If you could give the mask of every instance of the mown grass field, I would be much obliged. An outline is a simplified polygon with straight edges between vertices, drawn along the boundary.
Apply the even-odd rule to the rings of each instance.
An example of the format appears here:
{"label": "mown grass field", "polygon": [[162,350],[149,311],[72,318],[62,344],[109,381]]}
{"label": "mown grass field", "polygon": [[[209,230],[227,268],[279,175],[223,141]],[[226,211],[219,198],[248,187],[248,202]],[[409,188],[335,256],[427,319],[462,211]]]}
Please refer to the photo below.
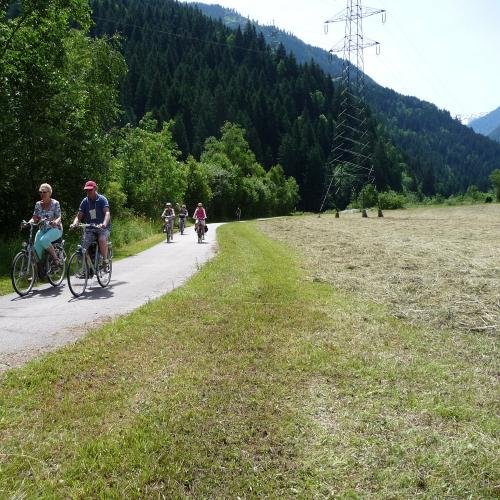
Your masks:
{"label": "mown grass field", "polygon": [[304,256],[303,269],[310,279],[327,282],[341,289],[389,307],[395,316],[417,325],[431,325],[436,328],[496,334],[500,332],[500,204],[484,204],[471,206],[418,208],[406,210],[386,211],[384,218],[379,218],[372,212],[367,220],[358,213],[343,214],[338,220],[333,215],[307,216],[298,220],[294,218],[277,218],[260,225],[264,232],[299,251]]}
{"label": "mown grass field", "polygon": [[[84,340],[0,376],[0,497],[100,497],[141,498],[213,497],[217,498],[294,497],[498,497],[498,408],[496,340],[494,336],[411,325],[391,313],[390,308],[308,276],[306,260],[289,245],[269,240],[251,223],[223,225],[219,230],[220,252],[187,285],[89,334]],[[293,225],[308,220],[294,217]]]}

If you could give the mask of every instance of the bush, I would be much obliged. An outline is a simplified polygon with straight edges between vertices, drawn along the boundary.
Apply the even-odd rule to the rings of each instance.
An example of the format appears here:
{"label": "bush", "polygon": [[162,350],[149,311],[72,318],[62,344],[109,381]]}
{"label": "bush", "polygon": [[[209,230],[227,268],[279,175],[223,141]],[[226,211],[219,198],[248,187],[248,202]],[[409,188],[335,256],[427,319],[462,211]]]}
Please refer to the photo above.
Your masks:
{"label": "bush", "polygon": [[365,185],[362,189],[358,196],[356,205],[357,204],[359,208],[369,208],[377,205],[378,201],[378,194],[376,189],[374,185],[370,183]]}
{"label": "bush", "polygon": [[399,209],[404,208],[405,202],[406,204],[406,199],[404,195],[391,190],[385,192],[379,193],[379,205],[381,209]]}
{"label": "bush", "polygon": [[141,240],[145,239],[153,235],[161,232],[163,223],[159,216],[157,221],[156,221],[143,217],[131,216],[127,218],[112,219],[112,224],[111,241],[112,239],[114,248],[119,248],[125,245]]}
{"label": "bush", "polygon": [[127,198],[126,194],[124,193],[122,185],[116,181],[111,181],[106,188],[105,195],[108,200],[111,207],[114,213],[121,213],[126,204]]}

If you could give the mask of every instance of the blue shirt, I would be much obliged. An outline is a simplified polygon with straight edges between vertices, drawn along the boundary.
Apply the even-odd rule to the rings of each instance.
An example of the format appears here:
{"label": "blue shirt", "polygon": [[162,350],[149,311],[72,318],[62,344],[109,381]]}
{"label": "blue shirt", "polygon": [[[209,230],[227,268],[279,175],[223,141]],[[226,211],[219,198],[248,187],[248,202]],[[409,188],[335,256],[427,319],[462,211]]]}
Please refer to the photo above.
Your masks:
{"label": "blue shirt", "polygon": [[97,193],[95,200],[91,200],[87,197],[84,198],[80,204],[79,211],[83,213],[83,220],[85,223],[100,224],[104,223],[105,214],[104,209],[107,208],[109,209],[109,203],[106,197]]}

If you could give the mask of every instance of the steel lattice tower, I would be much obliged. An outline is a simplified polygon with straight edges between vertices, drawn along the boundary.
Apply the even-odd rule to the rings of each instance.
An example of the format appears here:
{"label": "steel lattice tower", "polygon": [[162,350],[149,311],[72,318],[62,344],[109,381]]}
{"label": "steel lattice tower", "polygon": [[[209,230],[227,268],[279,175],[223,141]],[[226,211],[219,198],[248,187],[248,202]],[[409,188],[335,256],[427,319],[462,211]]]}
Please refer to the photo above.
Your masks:
{"label": "steel lattice tower", "polygon": [[335,127],[331,151],[327,166],[328,176],[324,195],[320,208],[320,213],[327,203],[332,204],[337,208],[336,199],[340,192],[357,192],[367,183],[375,183],[372,158],[369,141],[367,117],[364,97],[365,81],[363,52],[365,48],[375,46],[378,54],[379,50],[379,43],[364,37],[362,23],[363,18],[382,13],[382,22],[385,22],[385,10],[366,7],[362,7],[361,0],[347,0],[347,8],[325,22],[325,32],[327,32],[329,24],[345,21],[344,39],[331,49],[330,53],[343,53],[343,62],[340,80],[340,96],[339,113]]}

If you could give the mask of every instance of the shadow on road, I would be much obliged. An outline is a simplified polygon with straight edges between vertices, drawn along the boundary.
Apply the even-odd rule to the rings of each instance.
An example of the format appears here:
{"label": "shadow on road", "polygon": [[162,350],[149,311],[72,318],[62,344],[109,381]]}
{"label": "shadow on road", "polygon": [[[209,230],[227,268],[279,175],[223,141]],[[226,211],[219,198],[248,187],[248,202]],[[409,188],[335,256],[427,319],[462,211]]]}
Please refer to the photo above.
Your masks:
{"label": "shadow on road", "polygon": [[82,296],[78,297],[71,297],[67,302],[72,302],[78,300],[86,300],[107,299],[112,298],[114,294],[113,289],[114,287],[124,285],[130,282],[124,281],[113,281],[107,287],[103,288],[97,283],[88,286],[85,292]]}
{"label": "shadow on road", "polygon": [[[64,288],[64,283],[59,286],[55,287],[51,285],[44,288],[38,289],[40,288],[34,288],[28,295],[22,296],[16,296],[11,299],[12,302],[32,298],[30,297],[40,296],[55,297],[61,295]],[[45,287],[45,284],[40,285]]]}
{"label": "shadow on road", "polygon": [[38,290],[33,290],[33,295],[48,296],[52,296],[50,297],[62,295],[61,294],[65,288],[65,284],[61,284],[61,285],[55,287],[53,286]]}

